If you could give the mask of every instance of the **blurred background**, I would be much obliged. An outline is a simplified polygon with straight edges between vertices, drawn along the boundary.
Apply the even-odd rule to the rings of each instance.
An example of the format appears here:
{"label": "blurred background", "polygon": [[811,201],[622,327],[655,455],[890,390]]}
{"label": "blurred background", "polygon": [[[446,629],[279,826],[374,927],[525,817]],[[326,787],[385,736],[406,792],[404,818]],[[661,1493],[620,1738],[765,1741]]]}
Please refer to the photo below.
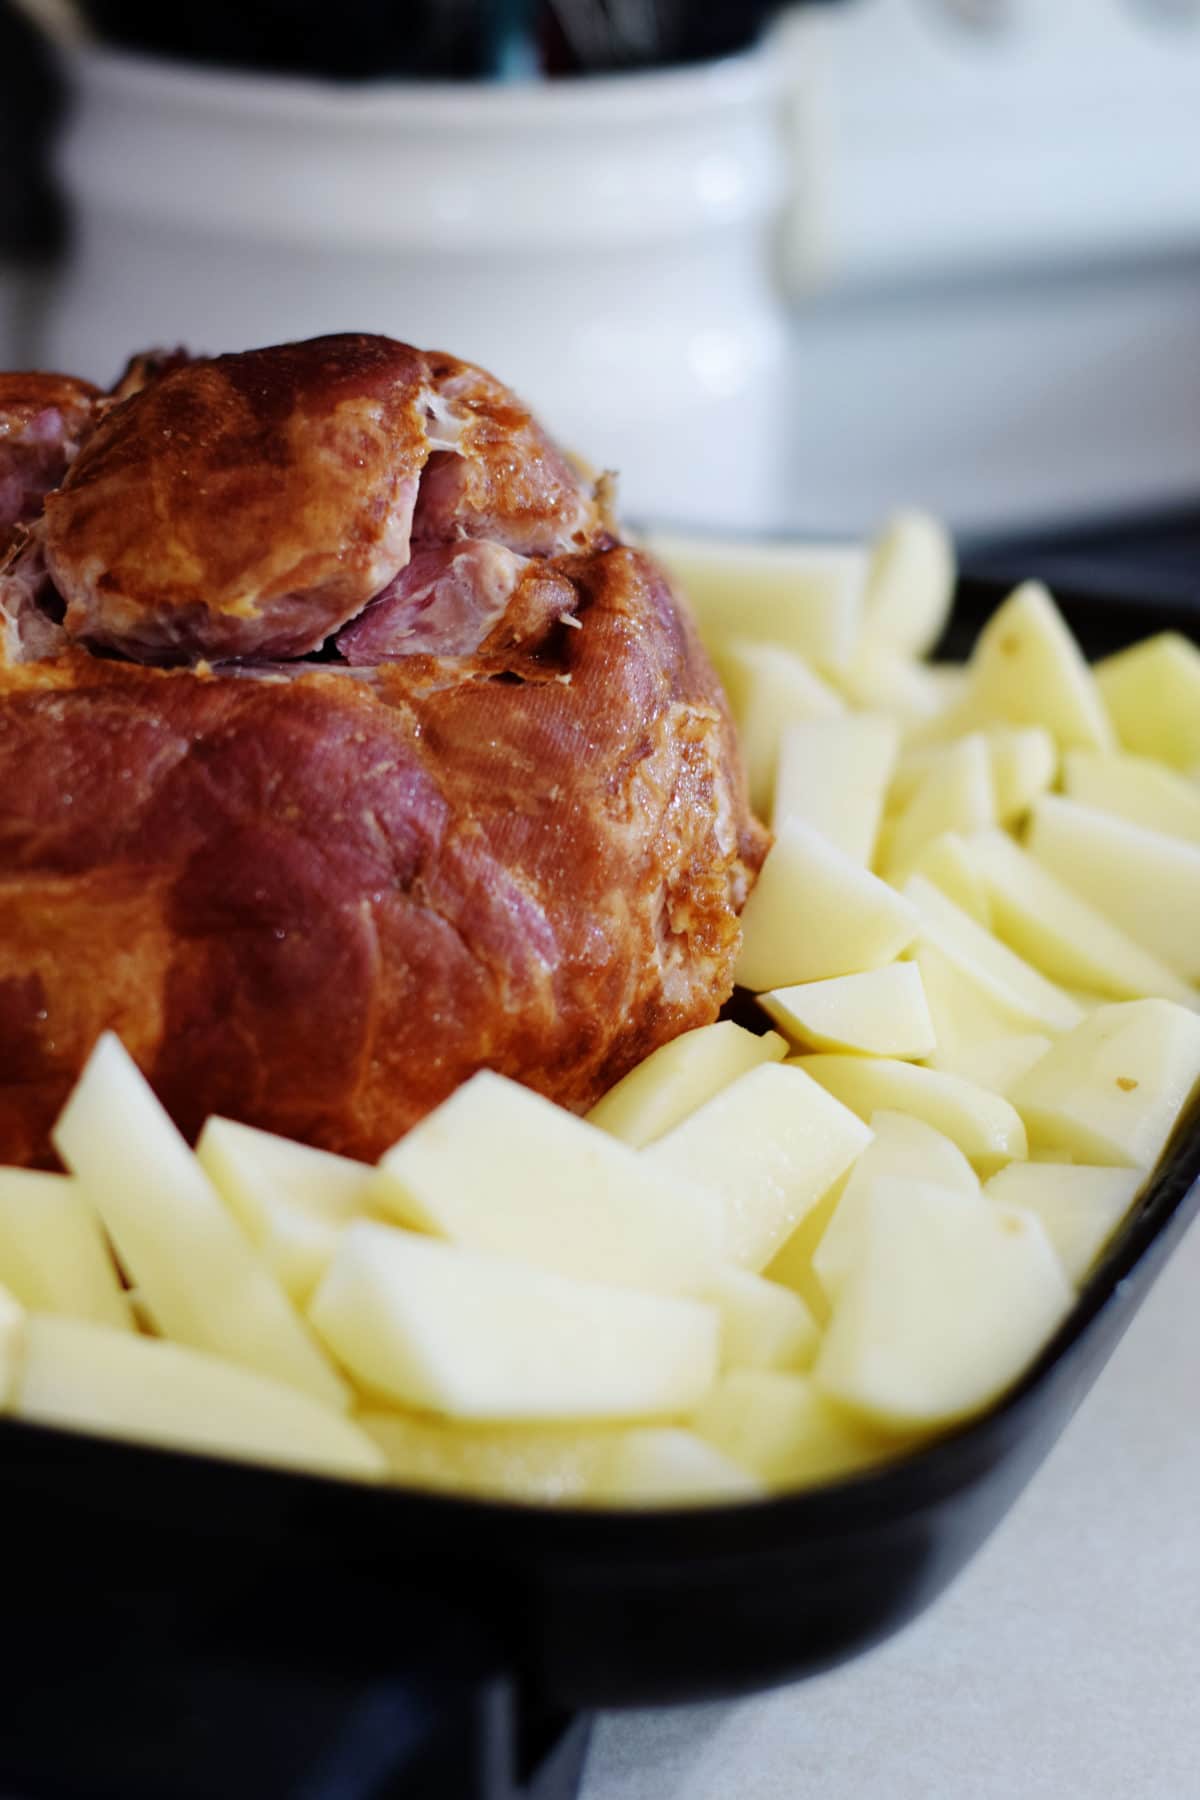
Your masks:
{"label": "blurred background", "polygon": [[1153,549],[1163,581],[1196,564],[1200,450],[1200,0],[839,0],[788,9],[759,0],[378,0],[137,3],[0,0],[0,366],[56,366],[111,382],[130,350],[154,343],[217,351],[339,328],[379,330],[489,363],[594,463],[619,469],[628,514],[731,531],[858,532],[900,501],[933,507],[976,542],[1073,527],[1084,550],[1113,529]]}

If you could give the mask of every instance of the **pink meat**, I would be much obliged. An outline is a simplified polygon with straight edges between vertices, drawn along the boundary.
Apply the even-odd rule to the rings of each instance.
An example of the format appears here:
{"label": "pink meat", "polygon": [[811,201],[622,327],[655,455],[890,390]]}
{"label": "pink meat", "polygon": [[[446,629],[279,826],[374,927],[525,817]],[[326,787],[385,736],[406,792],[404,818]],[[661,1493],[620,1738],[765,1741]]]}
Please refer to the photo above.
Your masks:
{"label": "pink meat", "polygon": [[457,544],[414,552],[410,562],[361,616],[342,630],[335,643],[347,663],[366,666],[411,655],[470,655],[477,650],[503,615],[529,563],[499,543],[464,541]]}

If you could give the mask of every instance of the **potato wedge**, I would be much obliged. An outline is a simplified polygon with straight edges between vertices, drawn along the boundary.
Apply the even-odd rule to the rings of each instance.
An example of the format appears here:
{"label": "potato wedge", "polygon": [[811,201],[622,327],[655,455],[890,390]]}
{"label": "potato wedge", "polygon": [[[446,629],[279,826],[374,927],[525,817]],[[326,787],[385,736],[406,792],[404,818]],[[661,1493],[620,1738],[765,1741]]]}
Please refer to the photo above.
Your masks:
{"label": "potato wedge", "polygon": [[16,1299],[5,1287],[0,1287],[0,1414],[9,1411],[14,1402],[18,1386],[25,1344],[26,1328],[26,1311]]}
{"label": "potato wedge", "polygon": [[1070,1280],[1079,1287],[1102,1250],[1129,1212],[1144,1181],[1143,1170],[1030,1163],[1009,1165],[985,1185],[986,1198],[1034,1213],[1041,1220]]}
{"label": "potato wedge", "polygon": [[905,962],[866,972],[773,990],[759,997],[759,1002],[792,1041],[816,1049],[917,1059],[930,1055],[937,1043],[919,969],[914,962]]}
{"label": "potato wedge", "polygon": [[743,944],[737,967],[737,981],[755,992],[880,967],[894,960],[917,936],[918,921],[913,906],[885,883],[845,855],[812,827],[792,818],[783,827],[742,914]]}
{"label": "potato wedge", "polygon": [[766,1485],[695,1432],[675,1427],[646,1427],[620,1432],[602,1463],[587,1499],[612,1506],[671,1507],[746,1502],[763,1497]]}
{"label": "potato wedge", "polygon": [[511,1259],[567,1277],[665,1292],[692,1291],[726,1250],[725,1214],[721,1199],[699,1181],[659,1165],[521,1085],[482,1070],[416,1126],[382,1159],[370,1193],[377,1211],[401,1225],[447,1239],[463,1248]]}
{"label": "potato wedge", "polygon": [[743,1074],[763,1062],[780,1061],[789,1053],[785,1039],[773,1030],[758,1035],[728,1020],[690,1030],[655,1050],[620,1081],[586,1114],[587,1122],[636,1149],[658,1139]]}
{"label": "potato wedge", "polygon": [[1200,847],[1054,796],[1044,796],[1033,808],[1025,846],[1037,862],[1189,983],[1200,979]]}
{"label": "potato wedge", "polygon": [[805,1369],[813,1362],[819,1341],[819,1328],[803,1298],[790,1288],[734,1265],[723,1265],[715,1271],[696,1296],[716,1306],[721,1318],[720,1368],[724,1371],[735,1368]]}
{"label": "potato wedge", "polygon": [[799,1058],[793,1066],[802,1070],[866,1121],[879,1109],[908,1113],[952,1140],[981,1174],[990,1174],[1007,1162],[1027,1157],[1026,1130],[1012,1103],[965,1080],[915,1064],[888,1059],[823,1054]]}
{"label": "potato wedge", "polygon": [[716,1309],[693,1300],[568,1279],[512,1260],[460,1249],[389,1226],[361,1220],[346,1228],[335,1257],[310,1304],[309,1315],[323,1339],[366,1395],[466,1421],[673,1419],[695,1409],[713,1382],[718,1367],[719,1323]]}
{"label": "potato wedge", "polygon": [[962,834],[983,830],[994,823],[996,816],[990,757],[983,734],[973,733],[959,739],[931,764],[906,806],[890,821],[883,868],[888,879],[899,884],[907,876],[923,848],[946,833]]}
{"label": "potato wedge", "polygon": [[1124,818],[1142,827],[1200,845],[1200,796],[1195,783],[1186,776],[1147,757],[1125,754],[1075,751],[1063,758],[1063,790],[1066,797],[1092,809]]}
{"label": "potato wedge", "polygon": [[659,1172],[708,1187],[721,1198],[726,1210],[725,1255],[730,1261],[758,1273],[870,1142],[870,1128],[796,1066],[767,1064],[755,1069],[710,1101],[676,1129],[642,1152],[651,1179]]}
{"label": "potato wedge", "polygon": [[921,1431],[952,1424],[995,1401],[1030,1365],[1069,1312],[1075,1296],[1041,1222],[1031,1214],[998,1204],[972,1205],[956,1194],[914,1183],[878,1184],[872,1193],[863,1251],[840,1291],[813,1375],[820,1390],[879,1429]]}
{"label": "potato wedge", "polygon": [[411,1411],[368,1409],[356,1416],[358,1425],[380,1448],[387,1460],[388,1478],[411,1487],[522,1501],[568,1503],[580,1501],[591,1491],[599,1471],[628,1427],[608,1424],[462,1424]]}
{"label": "potato wedge", "polygon": [[895,722],[881,715],[861,714],[834,718],[813,719],[787,726],[781,737],[771,825],[777,834],[789,818],[796,818],[818,830],[853,861],[870,866],[887,787],[900,739]]}
{"label": "potato wedge", "polygon": [[1026,1123],[1032,1143],[1043,1149],[1069,1151],[1077,1162],[1151,1170],[1160,1157],[1176,1123],[1200,1082],[1200,1018],[1193,1012],[1158,998],[1102,1006],[1054,1046],[1014,1087],[1011,1097]]}
{"label": "potato wedge", "polygon": [[693,1419],[693,1430],[725,1456],[774,1489],[798,1488],[851,1474],[894,1457],[900,1446],[895,1439],[879,1435],[829,1399],[807,1375],[763,1371],[739,1371],[724,1375]]}
{"label": "potato wedge", "polygon": [[905,884],[904,894],[918,913],[921,941],[932,946],[979,990],[1015,1026],[1053,1032],[1070,1029],[1083,1016],[1076,1002],[919,875],[911,877]]}
{"label": "potato wedge", "polygon": [[124,1440],[229,1457],[241,1461],[365,1479],[379,1478],[386,1466],[382,1453],[356,1425],[294,1386],[201,1351],[78,1320],[30,1314],[13,1410],[22,1419]]}
{"label": "potato wedge", "polygon": [[290,1384],[328,1406],[345,1409],[349,1399],[347,1389],[238,1224],[231,1216],[130,1056],[111,1033],[100,1039],[53,1131],[55,1146],[99,1215],[142,1302],[164,1336]]}
{"label": "potato wedge", "polygon": [[1124,748],[1186,770],[1200,761],[1200,650],[1177,632],[1161,633],[1107,658],[1096,667],[1097,682]]}
{"label": "potato wedge", "polygon": [[0,1281],[22,1305],[32,1310],[84,1319],[125,1331],[134,1329],[132,1312],[96,1214],[77,1183],[66,1176],[4,1168],[0,1172]]}
{"label": "potato wedge", "polygon": [[905,510],[892,515],[873,544],[867,576],[862,626],[864,636],[875,638],[912,657],[922,657],[935,646],[948,620],[956,579],[956,562],[953,541],[940,521],[921,511]]}
{"label": "potato wedge", "polygon": [[841,1192],[831,1219],[812,1256],[812,1266],[828,1298],[833,1300],[861,1254],[867,1228],[869,1195],[879,1180],[910,1180],[960,1194],[968,1203],[980,1201],[981,1183],[961,1150],[951,1139],[912,1115],[881,1109],[870,1115],[874,1137],[856,1163]]}
{"label": "potato wedge", "polygon": [[778,644],[762,643],[736,638],[725,643],[708,645],[736,721],[748,779],[751,806],[763,819],[771,816],[780,747],[784,731],[796,722],[842,715],[846,708],[840,695],[825,683],[802,657]]}
{"label": "potato wedge", "polygon": [[993,723],[1040,726],[1049,731],[1063,751],[1073,748],[1106,749],[1115,745],[1112,724],[1096,682],[1050,594],[1040,582],[1028,581],[1016,589],[992,616],[979,637],[969,663],[970,682],[962,708],[963,730]]}

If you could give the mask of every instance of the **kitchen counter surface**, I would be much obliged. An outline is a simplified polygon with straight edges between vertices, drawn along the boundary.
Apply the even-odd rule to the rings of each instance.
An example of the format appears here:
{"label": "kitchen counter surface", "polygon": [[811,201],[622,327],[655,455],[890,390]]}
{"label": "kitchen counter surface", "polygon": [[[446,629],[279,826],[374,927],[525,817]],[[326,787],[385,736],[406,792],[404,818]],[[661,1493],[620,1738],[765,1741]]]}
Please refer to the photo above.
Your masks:
{"label": "kitchen counter surface", "polygon": [[933,1609],[885,1646],[831,1674],[748,1701],[606,1717],[598,1724],[581,1794],[584,1800],[927,1800],[1200,1800],[1200,1232],[1197,1226],[1178,1249],[1067,1432],[993,1538]]}

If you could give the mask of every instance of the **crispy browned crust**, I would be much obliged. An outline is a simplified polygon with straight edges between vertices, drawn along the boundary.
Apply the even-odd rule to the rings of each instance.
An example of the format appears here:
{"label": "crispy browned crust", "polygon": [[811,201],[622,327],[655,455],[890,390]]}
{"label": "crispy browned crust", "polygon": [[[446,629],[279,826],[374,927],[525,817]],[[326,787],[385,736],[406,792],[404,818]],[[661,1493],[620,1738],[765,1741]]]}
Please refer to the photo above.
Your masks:
{"label": "crispy browned crust", "polygon": [[[682,1030],[712,1020],[731,989],[740,908],[764,854],[721,691],[684,610],[651,560],[614,542],[606,492],[570,463],[511,394],[481,370],[377,338],[336,338],[211,361],[137,365],[121,402],[102,408],[66,480],[0,574],[0,1163],[48,1161],[50,1125],[101,1030],[117,1030],[186,1132],[216,1111],[358,1157],[374,1158],[476,1069],[490,1066],[582,1111],[644,1055]],[[413,513],[414,540],[436,546],[476,537],[515,552],[519,575],[502,616],[442,655],[402,654],[375,667],[268,661],[302,613],[318,640],[379,593],[381,542]],[[214,669],[202,655],[239,644],[253,661]],[[40,564],[43,552],[67,609],[60,628]],[[191,658],[186,668],[148,666],[172,649]]]}
{"label": "crispy browned crust", "polygon": [[214,1110],[360,1157],[373,1158],[475,1069],[489,1065],[581,1110],[652,1048],[713,1016],[731,988],[740,903],[763,853],[764,836],[749,816],[729,721],[712,671],[659,571],[640,554],[621,548],[563,562],[579,594],[580,630],[562,628],[538,665],[515,679],[499,659],[411,659],[382,668],[372,683],[340,670],[271,678],[146,669],[69,653],[63,662],[21,666],[0,676],[0,1161],[44,1161],[49,1126],[99,1031],[116,1028],[187,1132]]}

